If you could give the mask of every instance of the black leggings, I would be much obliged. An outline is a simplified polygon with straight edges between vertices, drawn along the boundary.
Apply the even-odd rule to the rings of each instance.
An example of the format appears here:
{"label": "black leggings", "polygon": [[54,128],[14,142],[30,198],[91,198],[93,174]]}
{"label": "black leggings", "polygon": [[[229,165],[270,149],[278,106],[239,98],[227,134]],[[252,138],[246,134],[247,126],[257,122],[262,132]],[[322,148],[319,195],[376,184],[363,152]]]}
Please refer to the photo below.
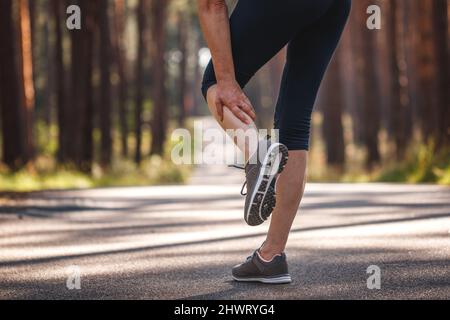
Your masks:
{"label": "black leggings", "polygon": [[[257,71],[281,50],[284,46],[288,44],[287,56],[274,118],[274,127],[279,130],[279,140],[291,150],[308,150],[310,130],[311,115],[319,87],[327,67],[337,46],[350,11],[351,0],[239,0],[230,18],[231,38],[236,77],[242,89]],[[205,71],[202,86],[202,92],[205,97],[209,88],[217,82],[211,60]]]}

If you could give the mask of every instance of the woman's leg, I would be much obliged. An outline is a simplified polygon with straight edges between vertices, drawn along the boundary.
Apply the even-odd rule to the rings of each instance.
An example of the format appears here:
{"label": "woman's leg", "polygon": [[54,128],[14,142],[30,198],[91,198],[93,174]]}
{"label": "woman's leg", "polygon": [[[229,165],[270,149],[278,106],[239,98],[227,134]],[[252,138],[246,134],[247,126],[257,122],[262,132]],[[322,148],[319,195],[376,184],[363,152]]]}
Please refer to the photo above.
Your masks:
{"label": "woman's leg", "polygon": [[[228,108],[224,108],[224,112],[223,121],[220,121],[220,117],[218,116],[214,101],[215,101],[216,91],[216,86],[214,85],[208,89],[207,94],[207,102],[211,113],[224,130],[233,130],[233,132],[246,132],[248,136],[253,136],[257,137],[258,135],[256,126],[251,118],[247,115],[245,115],[248,119],[250,124],[248,125],[244,123],[233,114]],[[251,155],[255,153],[257,148],[257,144],[251,139],[237,139],[236,137],[232,137],[234,141],[237,146],[242,152],[246,161],[248,161]]]}
{"label": "woman's leg", "polygon": [[[296,214],[303,190],[306,166],[310,116],[319,85],[338,40],[343,27],[342,17],[335,18],[330,11],[338,2],[343,4],[342,12],[348,11],[349,2],[345,0],[315,0],[305,1],[291,0],[284,2],[276,0],[240,0],[232,15],[230,23],[235,71],[238,82],[243,88],[255,72],[290,42],[289,53],[276,113],[275,125],[280,131],[280,140],[290,148],[290,159],[277,184],[277,204],[268,234],[266,243],[262,249],[263,257],[268,258],[284,250],[291,225]],[[217,117],[214,102],[216,81],[213,66],[211,61],[205,72],[202,89],[212,113]],[[225,108],[223,122],[219,122],[223,129],[246,129],[257,130],[253,123],[248,127]],[[247,147],[243,144],[237,146],[245,152],[247,159],[253,152],[247,150],[255,150],[256,146]],[[334,19],[341,20],[335,27],[331,27]],[[320,58],[317,63],[314,58]],[[315,70],[310,69],[315,66]]]}
{"label": "woman's leg", "polygon": [[289,162],[277,182],[277,204],[273,213],[266,241],[260,251],[262,258],[268,260],[284,251],[290,230],[298,209],[304,190],[309,143],[309,138],[311,115],[321,81],[338,43],[348,17],[350,6],[350,0],[335,0],[330,9],[319,21],[299,32],[297,36],[290,42],[287,57],[287,62],[284,73],[275,118],[275,127],[280,130],[280,142],[286,145],[289,149]]}

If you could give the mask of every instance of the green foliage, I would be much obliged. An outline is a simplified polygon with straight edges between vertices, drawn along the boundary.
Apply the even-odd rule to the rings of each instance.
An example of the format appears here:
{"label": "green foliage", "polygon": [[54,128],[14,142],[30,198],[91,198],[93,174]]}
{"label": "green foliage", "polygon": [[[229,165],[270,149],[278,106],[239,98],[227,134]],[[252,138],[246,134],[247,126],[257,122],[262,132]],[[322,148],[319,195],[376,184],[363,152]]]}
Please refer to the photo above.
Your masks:
{"label": "green foliage", "polygon": [[389,168],[383,171],[376,177],[376,181],[385,182],[397,182],[420,183],[436,183],[450,185],[450,149],[437,150],[432,142],[426,145],[422,144],[412,150],[407,157],[405,161],[389,166]]}
{"label": "green foliage", "polygon": [[38,153],[46,156],[55,155],[57,151],[58,146],[57,145],[58,129],[56,124],[52,124],[49,126],[42,121],[37,121],[37,122],[34,128],[35,131],[36,143],[38,149]]}
{"label": "green foliage", "polygon": [[51,189],[61,189],[101,187],[122,186],[142,186],[159,184],[176,184],[183,183],[189,175],[189,168],[174,165],[170,160],[162,158],[158,156],[152,156],[151,158],[145,159],[139,168],[130,160],[116,160],[108,171],[103,171],[98,165],[94,165],[92,176],[72,170],[55,166],[50,158],[45,159],[41,158],[37,161],[35,166],[27,168],[17,172],[11,172],[4,168],[0,168],[0,191],[9,191],[20,192]]}
{"label": "green foliage", "polygon": [[[69,165],[63,166],[57,163],[55,157],[57,150],[57,129],[56,125],[47,126],[43,121],[37,121],[35,128],[37,151],[38,156],[32,164],[21,170],[14,173],[0,163],[0,191],[23,192],[50,189],[59,189],[126,186],[139,186],[184,183],[189,175],[191,166],[177,166],[170,160],[170,153],[176,142],[167,138],[164,156],[152,156],[143,159],[142,163],[138,166],[130,159],[124,159],[120,154],[119,134],[117,130],[112,131],[115,136],[113,147],[113,159],[111,167],[104,170],[95,161],[91,175],[79,172]],[[143,155],[148,154],[151,140],[149,130],[144,130],[143,135]],[[134,144],[133,135],[130,134],[130,158],[133,154]],[[94,132],[94,139],[99,140],[101,136],[97,128]],[[146,108],[151,108],[151,102],[146,101]],[[169,124],[172,129],[176,126],[173,121]],[[187,127],[192,128],[192,124],[188,122]],[[99,157],[96,152],[96,159]]]}
{"label": "green foliage", "polygon": [[435,183],[445,185],[450,185],[450,149],[436,150],[434,143],[422,144],[417,144],[408,151],[406,158],[402,161],[391,160],[386,156],[382,164],[369,172],[364,166],[364,155],[361,149],[350,145],[352,149],[352,157],[347,156],[347,162],[344,168],[328,166],[324,157],[324,150],[320,140],[315,142],[315,147],[311,150],[310,155],[308,180],[314,182],[339,182],[352,183],[375,182],[402,183]]}
{"label": "green foliage", "polygon": [[120,160],[114,162],[110,170],[106,173],[102,173],[100,168],[98,166],[94,167],[93,183],[95,187],[116,186],[142,186],[156,184],[179,184],[184,182],[189,174],[189,170],[187,167],[177,166],[173,164],[170,160],[162,158],[158,156],[152,156],[142,162],[140,166],[136,168],[135,164],[130,161]]}
{"label": "green foliage", "polygon": [[63,169],[51,172],[47,171],[38,172],[33,169],[27,168],[17,172],[9,172],[4,169],[1,170],[0,175],[0,191],[11,191],[18,192],[39,190],[48,189],[86,188],[94,186],[91,178],[79,172]]}

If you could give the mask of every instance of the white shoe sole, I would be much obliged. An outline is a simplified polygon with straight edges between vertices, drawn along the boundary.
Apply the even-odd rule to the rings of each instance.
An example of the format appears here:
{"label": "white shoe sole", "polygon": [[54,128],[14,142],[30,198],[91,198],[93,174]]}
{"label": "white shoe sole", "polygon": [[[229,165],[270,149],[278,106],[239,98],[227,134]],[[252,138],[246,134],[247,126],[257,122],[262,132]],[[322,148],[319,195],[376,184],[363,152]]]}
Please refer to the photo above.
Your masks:
{"label": "white shoe sole", "polygon": [[[257,182],[256,183],[250,200],[250,204],[247,210],[245,220],[249,222],[249,218],[253,206],[259,205],[258,210],[258,214],[261,221],[264,222],[267,218],[262,217],[262,206],[264,201],[261,200],[259,204],[255,202],[255,198],[258,193],[263,195],[262,200],[265,197],[272,183],[284,169],[285,163],[281,169],[280,167],[284,156],[282,151],[274,152],[277,148],[286,148],[285,146],[279,143],[275,143],[270,146],[264,159],[262,163]],[[266,186],[264,190],[260,190],[261,183],[266,181]],[[268,165],[269,161],[273,161],[270,167]],[[287,156],[285,160],[287,162],[288,158]]]}
{"label": "white shoe sole", "polygon": [[233,276],[233,280],[240,282],[258,282],[268,284],[287,284],[292,282],[292,279],[290,275],[285,275],[283,276],[271,278],[258,277],[248,278],[240,278]]}

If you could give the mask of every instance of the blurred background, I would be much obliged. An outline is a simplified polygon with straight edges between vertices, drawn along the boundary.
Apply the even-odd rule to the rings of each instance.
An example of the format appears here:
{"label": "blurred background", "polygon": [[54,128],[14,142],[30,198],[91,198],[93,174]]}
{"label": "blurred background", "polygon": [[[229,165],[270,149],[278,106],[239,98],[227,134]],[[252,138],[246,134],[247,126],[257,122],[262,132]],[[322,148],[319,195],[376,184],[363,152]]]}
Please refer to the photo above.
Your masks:
{"label": "blurred background", "polygon": [[[193,119],[209,115],[200,92],[202,74],[210,56],[198,25],[195,0],[0,0],[0,146],[0,191],[13,191],[122,185],[140,185],[184,183],[193,168],[176,166],[170,160],[172,130],[181,127],[192,128]],[[450,158],[449,37],[448,16],[450,0],[358,0],[353,2],[352,13],[342,40],[321,89],[313,117],[314,124],[309,175],[311,181],[340,181],[353,182],[376,181],[450,184]],[[271,127],[285,55],[284,49],[254,77],[245,90],[258,113],[258,124],[262,129]],[[82,15],[82,30],[68,30],[66,26],[66,8],[72,4],[80,5]],[[378,4],[382,11],[382,30],[367,30],[367,6]],[[229,1],[230,13],[236,1]]]}

